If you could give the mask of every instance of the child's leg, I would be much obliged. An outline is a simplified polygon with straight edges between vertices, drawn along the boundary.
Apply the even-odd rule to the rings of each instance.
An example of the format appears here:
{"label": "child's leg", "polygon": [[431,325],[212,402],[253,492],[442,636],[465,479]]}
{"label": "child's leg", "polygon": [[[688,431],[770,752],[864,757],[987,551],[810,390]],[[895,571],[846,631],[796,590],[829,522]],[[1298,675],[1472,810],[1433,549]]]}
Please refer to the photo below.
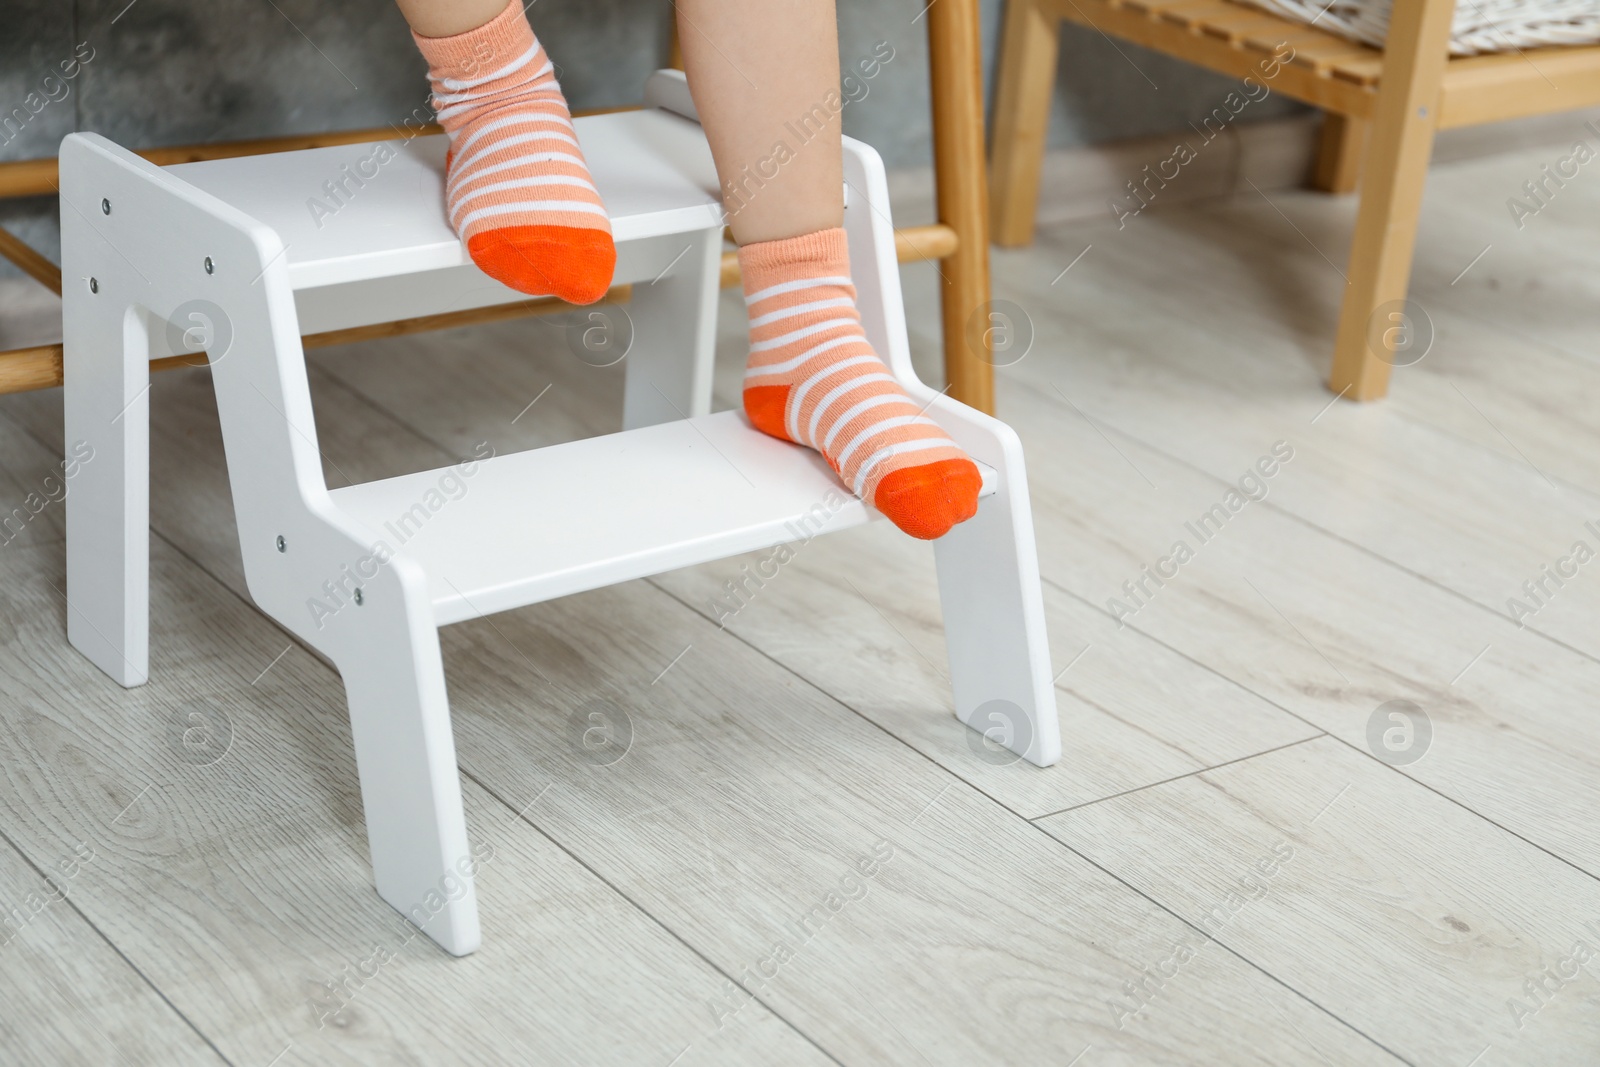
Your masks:
{"label": "child's leg", "polygon": [[587,304],[601,298],[610,286],[615,260],[609,220],[575,138],[569,112],[548,58],[534,36],[518,0],[398,0],[428,65],[435,111],[451,139],[446,210],[475,263],[490,276],[519,291]]}
{"label": "child's leg", "polygon": [[850,488],[913,536],[933,539],[976,513],[980,477],[976,466],[895,382],[866,339],[855,306],[844,234],[837,33],[833,0],[677,0],[679,36],[693,98],[710,143],[739,252],[752,339],[742,397],[752,424],[772,435],[820,450]]}

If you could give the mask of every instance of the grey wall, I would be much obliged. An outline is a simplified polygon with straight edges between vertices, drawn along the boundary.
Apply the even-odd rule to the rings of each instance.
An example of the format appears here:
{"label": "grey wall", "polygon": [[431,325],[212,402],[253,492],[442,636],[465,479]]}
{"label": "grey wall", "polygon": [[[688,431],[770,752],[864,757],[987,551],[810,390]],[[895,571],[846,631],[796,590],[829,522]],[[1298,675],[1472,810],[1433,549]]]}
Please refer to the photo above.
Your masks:
{"label": "grey wall", "polygon": [[[28,95],[85,41],[95,57],[12,137],[0,146],[0,160],[53,155],[63,134],[92,129],[133,148],[398,123],[426,100],[425,69],[392,0],[119,0],[0,1],[0,117],[27,106]],[[1066,26],[1050,141],[1058,147],[1178,130],[1219,103],[1231,85],[1225,79],[1071,25]],[[536,30],[561,68],[561,80],[575,109],[636,102],[645,77],[666,55],[670,6],[660,0],[536,0],[529,10]],[[841,58],[847,66],[886,40],[897,54],[845,113],[846,131],[877,146],[891,166],[921,165],[930,159],[925,20],[915,21],[926,0],[841,0]],[[47,224],[53,202],[0,202],[0,223],[49,248],[54,243]],[[986,72],[991,84],[1002,0],[982,0]],[[1281,115],[1295,105],[1276,97],[1253,107],[1241,118],[1255,120]]]}

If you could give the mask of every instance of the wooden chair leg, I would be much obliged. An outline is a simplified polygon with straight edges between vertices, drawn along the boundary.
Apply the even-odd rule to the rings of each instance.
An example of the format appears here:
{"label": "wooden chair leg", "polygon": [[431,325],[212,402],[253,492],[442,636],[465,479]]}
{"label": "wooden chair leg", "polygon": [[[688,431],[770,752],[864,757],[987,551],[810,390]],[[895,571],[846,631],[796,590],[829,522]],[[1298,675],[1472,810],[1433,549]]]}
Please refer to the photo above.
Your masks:
{"label": "wooden chair leg", "polygon": [[998,81],[991,146],[991,217],[994,242],[1004,247],[1024,246],[1032,240],[1036,217],[1040,175],[1048,131],[1049,114],[1058,63],[1060,20],[1041,0],[1008,0],[997,77]]}
{"label": "wooden chair leg", "polygon": [[1373,128],[1361,177],[1362,195],[1348,267],[1348,280],[1328,387],[1354,400],[1373,400],[1385,395],[1395,356],[1389,346],[1395,333],[1374,322],[1374,316],[1396,314],[1407,292],[1417,224],[1438,115],[1438,105],[1455,0],[1415,0],[1394,5]]}
{"label": "wooden chair leg", "polygon": [[938,220],[954,229],[958,239],[955,252],[941,262],[943,331],[946,374],[951,396],[986,413],[993,413],[993,368],[988,349],[988,330],[969,328],[973,316],[983,314],[990,297],[987,183],[984,160],[984,129],[978,0],[941,0],[927,8]]}
{"label": "wooden chair leg", "polygon": [[1370,124],[1365,120],[1328,111],[1323,118],[1311,184],[1314,189],[1333,194],[1346,194],[1356,190]]}

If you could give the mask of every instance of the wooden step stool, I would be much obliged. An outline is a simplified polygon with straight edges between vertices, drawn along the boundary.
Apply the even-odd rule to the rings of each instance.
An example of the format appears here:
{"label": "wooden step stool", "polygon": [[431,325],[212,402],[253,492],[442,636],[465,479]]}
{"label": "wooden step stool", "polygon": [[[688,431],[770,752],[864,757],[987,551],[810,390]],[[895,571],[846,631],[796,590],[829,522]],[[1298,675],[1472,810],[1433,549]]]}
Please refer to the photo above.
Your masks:
{"label": "wooden step stool", "polygon": [[[415,138],[379,165],[375,146],[347,146],[157,168],[96,134],[67,136],[61,149],[67,442],[94,446],[67,499],[68,635],[73,645],[125,687],[146,681],[148,648],[148,361],[182,349],[169,338],[196,307],[214,322],[210,360],[248,589],[262,610],[337,666],[346,689],[378,893],[452,954],[471,953],[481,940],[474,893],[456,871],[469,852],[437,630],[440,626],[781,543],[842,499],[824,529],[845,529],[881,516],[849,495],[818,454],[756,432],[739,410],[710,414],[712,358],[723,221],[714,166],[679,72],[658,72],[649,82],[646,110],[577,119],[578,132],[610,214],[618,250],[617,283],[634,282],[622,433],[482,460],[464,495],[436,510],[400,544],[388,528],[439,483],[437,470],[329,490],[322,473],[301,334],[527,299],[477,271],[443,215],[443,137]],[[921,384],[910,363],[884,170],[872,148],[845,139],[846,227],[866,334],[910,393],[981,465],[985,483],[978,515],[935,543],[956,710],[960,719],[1039,766],[1058,760],[1059,738],[1022,450],[1010,428]],[[307,208],[328,181],[347,189],[334,216]]]}

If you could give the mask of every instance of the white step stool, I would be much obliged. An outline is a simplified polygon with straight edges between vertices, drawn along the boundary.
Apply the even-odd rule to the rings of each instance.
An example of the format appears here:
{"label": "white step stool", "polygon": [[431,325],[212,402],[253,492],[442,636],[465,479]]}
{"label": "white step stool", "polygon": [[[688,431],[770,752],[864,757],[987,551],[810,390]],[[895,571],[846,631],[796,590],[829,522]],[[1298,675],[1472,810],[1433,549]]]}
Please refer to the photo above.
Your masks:
{"label": "white step stool", "polygon": [[[482,461],[465,495],[441,508],[401,545],[384,527],[421,500],[442,472],[426,472],[332,490],[324,482],[300,337],[308,333],[526,299],[481,274],[465,255],[442,210],[444,137],[417,138],[357,186],[343,168],[374,156],[366,144],[157,168],[97,135],[68,135],[60,152],[63,234],[66,441],[94,446],[66,498],[70,642],[125,687],[146,681],[148,648],[148,360],[175,353],[166,323],[183,322],[197,300],[232,333],[229,348],[210,360],[248,588],[260,608],[335,664],[345,682],[377,891],[452,954],[473,952],[481,938],[472,881],[457,874],[469,855],[437,627],[783,542],[833,493],[849,501],[826,523],[830,532],[880,517],[848,494],[816,453],[760,434],[737,412],[709,413],[722,226],[714,167],[680,73],[658,72],[647,87],[648,110],[577,119],[578,132],[611,217],[618,250],[616,283],[634,282],[622,433]],[[923,386],[911,369],[883,164],[871,147],[845,139],[846,228],[866,333],[902,384],[984,469],[980,512],[935,544],[956,710],[962,720],[1040,766],[1059,759],[1059,737],[1021,445],[1009,427]],[[342,178],[351,194],[333,217],[316,220],[305,202]],[[330,615],[309,605],[330,602],[328,582],[345,604]],[[378,543],[396,551],[387,562],[374,561]]]}

